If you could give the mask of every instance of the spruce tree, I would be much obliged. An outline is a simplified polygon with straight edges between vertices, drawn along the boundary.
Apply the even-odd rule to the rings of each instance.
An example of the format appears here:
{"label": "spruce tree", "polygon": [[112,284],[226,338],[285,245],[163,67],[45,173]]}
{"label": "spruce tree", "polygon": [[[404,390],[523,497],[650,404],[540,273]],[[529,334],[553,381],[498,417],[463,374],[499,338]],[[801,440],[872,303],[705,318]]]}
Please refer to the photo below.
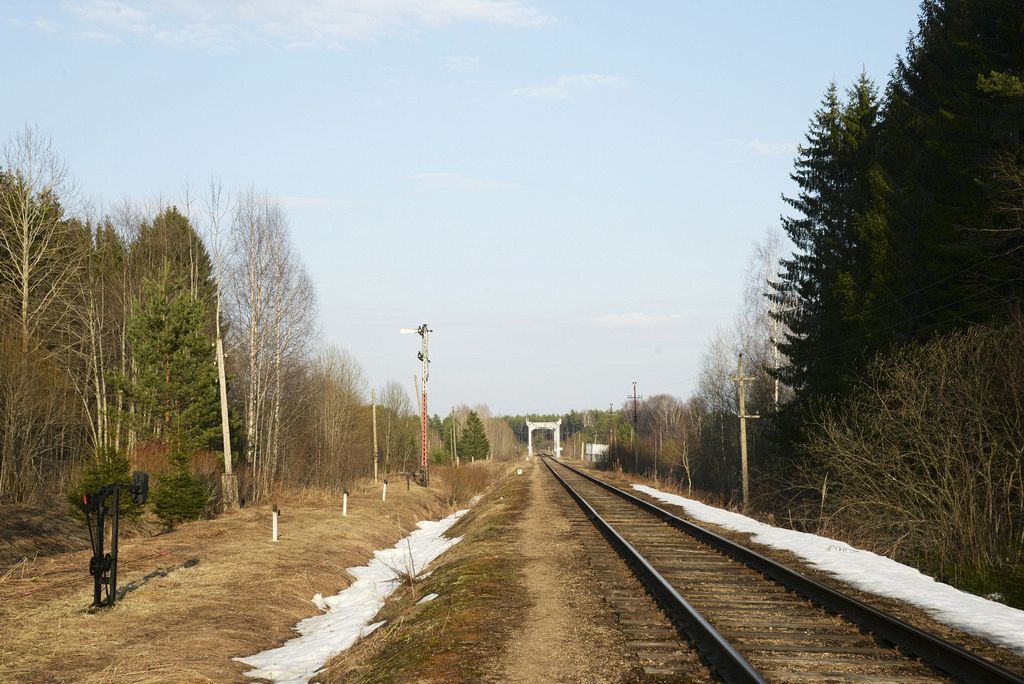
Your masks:
{"label": "spruce tree", "polygon": [[[203,301],[210,310],[214,304],[216,288],[213,278],[213,265],[209,254],[202,240],[189,221],[177,208],[172,206],[164,209],[150,222],[143,223],[139,228],[139,234],[131,245],[131,262],[136,282],[143,283],[147,280],[158,280],[168,271],[193,298]],[[213,316],[209,315],[205,323],[207,333],[213,335]]]}
{"label": "spruce tree", "polygon": [[188,455],[198,448],[208,448],[219,435],[219,405],[216,370],[212,341],[205,331],[206,309],[204,302],[195,298],[165,269],[161,278],[146,282],[143,299],[129,324],[128,334],[136,374],[127,382],[127,392],[136,409],[136,427],[143,437],[157,438],[166,443],[176,442]]}
{"label": "spruce tree", "polygon": [[780,378],[798,392],[798,401],[790,410],[799,413],[810,403],[843,394],[849,377],[865,354],[858,315],[864,281],[870,279],[870,254],[863,240],[862,223],[871,201],[870,180],[878,102],[874,86],[864,74],[846,93],[846,102],[841,101],[835,83],[829,86],[821,105],[812,118],[805,145],[800,146],[792,177],[800,189],[796,197],[783,197],[798,215],[782,218],[782,225],[797,249],[791,258],[782,260],[783,271],[778,284],[773,284],[777,315],[790,331],[780,346],[789,361],[780,371]]}
{"label": "spruce tree", "polygon": [[478,414],[474,411],[469,411],[458,445],[459,460],[470,461],[487,458],[490,447],[484,426]]}
{"label": "spruce tree", "polygon": [[[67,492],[67,497],[70,508],[74,514],[80,515],[81,511],[79,507],[85,494],[96,492],[106,485],[131,482],[131,467],[128,458],[124,453],[112,447],[102,447],[97,449],[89,463],[85,467],[78,479]],[[141,512],[141,507],[133,502],[130,495],[123,494],[119,500],[120,516],[128,518],[137,518]]]}
{"label": "spruce tree", "polygon": [[156,439],[170,446],[169,473],[158,477],[153,490],[153,510],[168,526],[199,517],[205,508],[207,496],[203,483],[190,471],[191,454],[201,448],[209,448],[219,434],[219,402],[213,346],[205,325],[207,319],[205,302],[197,298],[165,266],[159,278],[145,283],[143,296],[127,329],[135,372],[125,383],[127,398],[135,405],[134,423],[141,437]]}
{"label": "spruce tree", "polygon": [[170,456],[170,473],[158,477],[152,492],[152,505],[154,513],[169,527],[185,521],[198,519],[202,516],[208,500],[206,489],[201,481],[191,472],[190,459],[187,452],[183,450],[180,442],[174,441]]}
{"label": "spruce tree", "polygon": [[984,321],[1007,318],[1024,293],[1020,276],[1024,262],[1012,216],[1003,209],[1005,188],[997,168],[1006,158],[1019,167],[1024,120],[1024,4],[1016,0],[923,0],[918,32],[892,76],[883,115],[873,231],[886,236],[876,250],[874,301],[867,324],[887,343],[927,340],[931,336]]}

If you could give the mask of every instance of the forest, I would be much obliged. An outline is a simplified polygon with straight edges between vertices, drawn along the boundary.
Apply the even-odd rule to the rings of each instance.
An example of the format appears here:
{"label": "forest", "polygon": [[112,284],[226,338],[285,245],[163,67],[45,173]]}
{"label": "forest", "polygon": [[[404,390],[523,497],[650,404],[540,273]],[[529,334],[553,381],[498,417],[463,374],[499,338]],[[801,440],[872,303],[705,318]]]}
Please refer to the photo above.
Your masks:
{"label": "forest", "polygon": [[[672,479],[680,488],[794,527],[846,539],[913,564],[944,580],[1024,607],[1024,388],[1022,295],[1024,258],[1024,3],[928,0],[922,4],[918,28],[883,86],[862,75],[851,84],[826,84],[790,174],[799,192],[783,198],[791,210],[752,248],[746,269],[744,296],[733,326],[717,331],[705,349],[694,395],[683,399],[640,386],[647,398],[608,410],[579,411],[562,417],[569,452],[578,457],[582,440],[612,444],[609,465]],[[742,502],[739,441],[738,354],[743,354],[747,422],[751,500]]]}

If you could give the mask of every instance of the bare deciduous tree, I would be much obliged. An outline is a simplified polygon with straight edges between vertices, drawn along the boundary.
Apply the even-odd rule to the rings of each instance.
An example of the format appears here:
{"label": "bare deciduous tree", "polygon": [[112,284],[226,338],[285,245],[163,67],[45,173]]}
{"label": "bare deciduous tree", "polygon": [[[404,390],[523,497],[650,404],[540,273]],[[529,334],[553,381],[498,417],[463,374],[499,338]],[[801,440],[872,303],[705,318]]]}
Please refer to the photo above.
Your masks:
{"label": "bare deciduous tree", "polygon": [[328,347],[317,356],[313,362],[310,380],[312,388],[308,402],[313,418],[311,442],[307,447],[308,459],[295,464],[302,473],[300,480],[303,484],[319,486],[334,486],[368,474],[371,469],[371,459],[366,456],[370,442],[365,397],[366,383],[359,365],[348,352],[334,347]]}
{"label": "bare deciduous tree", "polygon": [[250,190],[237,199],[232,229],[233,243],[230,288],[235,337],[232,347],[243,352],[244,364],[240,369],[246,402],[245,419],[247,444],[246,459],[253,469],[253,498],[258,499],[270,492],[279,467],[282,444],[282,406],[285,384],[283,375],[286,364],[306,356],[313,333],[314,305],[313,287],[290,245],[287,223],[281,208],[264,193]]}
{"label": "bare deciduous tree", "polygon": [[[771,397],[771,409],[776,409],[791,398],[791,391],[780,383],[775,374],[784,361],[779,348],[779,343],[787,332],[778,319],[782,304],[777,296],[768,296],[775,291],[771,284],[777,282],[783,248],[784,238],[781,228],[777,226],[767,229],[764,238],[754,245],[749,258],[744,280],[743,300],[736,322],[736,335],[740,349],[748,362],[749,368],[758,378],[758,383]],[[769,405],[755,408],[767,410]]]}
{"label": "bare deciduous tree", "polygon": [[78,274],[80,255],[76,238],[71,234],[76,226],[65,220],[62,202],[69,201],[70,191],[66,164],[52,148],[51,140],[37,129],[26,127],[0,148],[0,281],[0,298],[7,299],[3,308],[13,312],[18,324],[23,352],[37,347],[52,348],[51,334],[64,323],[70,310],[71,285]]}
{"label": "bare deciduous tree", "polygon": [[419,417],[413,410],[413,405],[403,385],[396,381],[390,381],[380,390],[380,405],[382,410],[381,423],[383,427],[384,472],[389,472],[395,467],[401,467],[402,471],[410,472],[413,458],[416,454],[416,446],[419,422]]}

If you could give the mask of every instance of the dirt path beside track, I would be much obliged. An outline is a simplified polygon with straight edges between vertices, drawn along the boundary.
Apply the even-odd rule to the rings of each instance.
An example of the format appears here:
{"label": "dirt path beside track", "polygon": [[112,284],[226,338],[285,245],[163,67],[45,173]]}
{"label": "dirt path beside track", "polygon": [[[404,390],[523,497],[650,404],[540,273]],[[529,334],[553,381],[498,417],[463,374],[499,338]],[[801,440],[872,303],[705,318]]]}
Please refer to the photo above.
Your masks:
{"label": "dirt path beside track", "polygon": [[526,562],[523,571],[532,604],[525,621],[503,657],[495,674],[496,681],[521,682],[570,682],[621,681],[634,664],[624,652],[623,638],[607,606],[596,593],[593,576],[581,547],[555,498],[563,493],[541,463],[535,461],[524,471],[531,481],[530,502],[522,518],[516,525],[519,550]]}

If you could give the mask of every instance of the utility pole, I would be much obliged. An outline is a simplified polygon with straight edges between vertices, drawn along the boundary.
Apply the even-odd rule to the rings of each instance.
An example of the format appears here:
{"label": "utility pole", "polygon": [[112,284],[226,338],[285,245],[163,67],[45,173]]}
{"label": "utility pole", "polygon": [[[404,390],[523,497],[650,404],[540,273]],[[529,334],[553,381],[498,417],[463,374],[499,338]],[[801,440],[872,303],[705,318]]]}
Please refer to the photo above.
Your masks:
{"label": "utility pole", "polygon": [[221,413],[225,471],[222,475],[223,506],[225,511],[234,509],[238,502],[238,491],[237,482],[232,469],[232,457],[227,394],[224,350],[219,324],[219,294],[218,296],[216,322],[216,351]]}
{"label": "utility pole", "polygon": [[378,451],[377,430],[375,389],[371,389],[372,427],[373,425],[373,478],[375,484],[378,480]]}
{"label": "utility pole", "polygon": [[422,348],[417,356],[422,364],[422,381],[420,389],[421,395],[421,400],[420,404],[421,412],[421,484],[426,487],[429,483],[428,464],[428,447],[427,443],[428,425],[427,398],[427,383],[429,375],[429,333],[433,331],[425,324],[421,324],[417,329],[404,329],[400,330],[401,335],[415,333],[420,335],[422,340]]}
{"label": "utility pole", "polygon": [[778,412],[780,385],[778,374],[780,362],[780,353],[778,335],[778,321],[774,315],[770,313],[769,316],[771,323],[771,343],[773,351],[773,380],[774,384],[773,391],[773,407],[775,412]]}
{"label": "utility pole", "polygon": [[451,443],[453,462],[457,468],[460,464],[457,449],[457,432],[456,415],[453,407],[450,413],[451,435]]}
{"label": "utility pole", "polygon": [[643,397],[637,395],[637,381],[633,380],[633,394],[625,398],[629,399],[633,399],[633,472],[640,473],[640,445],[639,432],[637,429],[637,399],[642,399]]}
{"label": "utility pole", "polygon": [[222,265],[224,246],[220,238],[220,221],[227,213],[221,211],[221,185],[211,181],[209,201],[208,205],[213,253],[216,285],[215,312],[215,348],[217,365],[222,427],[222,434],[225,470],[222,476],[222,487],[223,507],[225,511],[231,510],[237,506],[239,498],[237,480],[233,472],[228,403],[226,385],[225,356],[221,331]]}
{"label": "utility pole", "polygon": [[638,400],[644,398],[637,395],[637,381],[633,381],[633,392],[631,396],[627,396],[627,399],[633,398],[633,426],[632,443],[635,463],[634,472],[639,473],[638,458]]}
{"label": "utility pole", "polygon": [[745,381],[754,380],[754,377],[744,375],[743,364],[743,352],[738,354],[738,369],[737,376],[729,378],[738,383],[739,417],[740,427],[741,469],[742,477],[743,509],[746,513],[748,506],[749,496],[748,459],[746,433],[746,419],[758,419],[760,415],[746,415],[745,408]]}
{"label": "utility pole", "polygon": [[613,403],[609,402],[609,447],[610,451],[614,451],[614,432],[613,417],[614,419]]}

